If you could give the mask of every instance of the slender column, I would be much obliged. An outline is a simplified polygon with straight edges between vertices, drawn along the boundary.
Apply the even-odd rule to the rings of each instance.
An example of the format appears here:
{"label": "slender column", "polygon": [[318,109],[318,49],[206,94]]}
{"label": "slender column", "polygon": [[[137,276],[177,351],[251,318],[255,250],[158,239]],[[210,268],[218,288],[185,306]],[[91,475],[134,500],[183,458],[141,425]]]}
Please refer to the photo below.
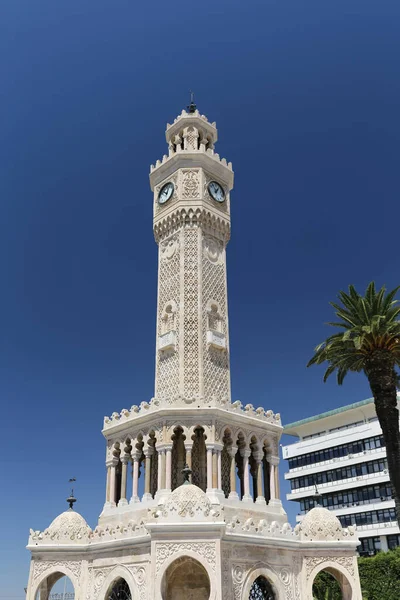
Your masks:
{"label": "slender column", "polygon": [[243,457],[244,484],[244,493],[242,501],[247,502],[253,502],[253,498],[250,494],[249,469],[249,458],[251,454],[251,449],[242,449],[241,453]]}
{"label": "slender column", "polygon": [[121,476],[121,496],[118,505],[119,506],[127,505],[128,504],[126,496],[127,496],[127,466],[130,458],[129,454],[125,454],[121,456],[122,469]]}
{"label": "slender column", "polygon": [[276,499],[275,480],[275,465],[273,461],[273,457],[269,457],[268,460],[270,467],[270,500],[274,500]]}
{"label": "slender column", "polygon": [[111,466],[107,461],[106,466],[107,470],[106,487],[106,504],[108,505],[110,502],[110,484],[111,470]]}
{"label": "slender column", "polygon": [[222,490],[222,450],[218,450],[217,461],[217,476],[218,474],[217,480],[217,484],[218,490]]}
{"label": "slender column", "polygon": [[133,474],[132,491],[132,495],[130,503],[136,503],[140,501],[138,494],[138,490],[139,468],[139,463],[141,455],[136,449],[132,454],[133,466]]}
{"label": "slender column", "polygon": [[158,460],[157,481],[157,493],[162,489],[163,481],[163,476],[162,478],[163,472],[163,463],[164,449],[158,448],[157,447],[158,453]]}
{"label": "slender column", "polygon": [[218,452],[214,447],[212,458],[212,485],[213,489],[217,489],[218,485]]}
{"label": "slender column", "polygon": [[[192,468],[192,454],[193,444],[193,440],[187,440],[186,442],[185,440],[186,458],[186,463],[191,470]],[[188,481],[192,482],[192,475],[191,474]]]}
{"label": "slender column", "polygon": [[262,462],[263,454],[264,453],[260,452],[255,455],[256,464],[257,486],[257,493],[256,504],[266,504],[265,498],[263,494],[263,464]]}
{"label": "slender column", "polygon": [[171,490],[171,486],[172,466],[172,445],[166,448],[166,461],[165,478],[166,476],[165,483],[165,489],[170,490]]}
{"label": "slender column", "polygon": [[231,459],[230,468],[230,490],[229,499],[239,499],[238,494],[236,490],[236,454],[238,450],[236,446],[231,446],[228,450]]}
{"label": "slender column", "polygon": [[116,506],[115,498],[116,496],[116,469],[118,462],[118,458],[114,457],[111,462],[110,477],[110,505],[114,507]]}
{"label": "slender column", "polygon": [[279,474],[279,458],[278,461],[275,466],[275,496],[277,500],[280,500],[280,493]]}
{"label": "slender column", "polygon": [[207,489],[212,489],[212,470],[213,472],[212,463],[212,447],[207,447]]}
{"label": "slender column", "polygon": [[154,451],[151,446],[147,446],[144,450],[145,458],[145,484],[144,493],[141,501],[146,501],[152,499],[150,488],[151,478],[151,458]]}

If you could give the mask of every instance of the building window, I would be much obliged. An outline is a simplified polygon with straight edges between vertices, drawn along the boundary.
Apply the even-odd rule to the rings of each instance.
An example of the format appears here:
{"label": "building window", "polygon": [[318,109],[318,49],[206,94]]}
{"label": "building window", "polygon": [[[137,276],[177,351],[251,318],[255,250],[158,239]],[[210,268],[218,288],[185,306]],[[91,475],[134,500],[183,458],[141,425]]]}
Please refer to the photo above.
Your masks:
{"label": "building window", "polygon": [[361,539],[361,543],[358,547],[358,549],[360,556],[364,556],[373,555],[377,552],[381,550],[381,544],[380,537],[369,537]]}
{"label": "building window", "polygon": [[339,519],[343,527],[347,527],[353,525],[360,526],[372,524],[383,523],[396,521],[396,516],[394,507],[387,509],[372,511],[368,511],[361,513],[356,513],[345,515],[338,515],[338,519]]}
{"label": "building window", "polygon": [[320,485],[329,482],[338,481],[350,478],[381,472],[387,468],[387,462],[386,458],[383,458],[367,462],[325,471],[313,474],[306,475],[290,480],[291,488],[292,490],[302,488],[315,486],[315,484]]}
{"label": "building window", "polygon": [[383,436],[376,436],[325,449],[312,452],[289,459],[289,469],[291,469],[306,466],[333,459],[334,458],[339,458],[353,454],[357,454],[379,448],[384,447],[384,443]]}
{"label": "building window", "polygon": [[[383,483],[342,491],[322,495],[321,502],[322,506],[326,508],[336,510],[350,506],[367,505],[373,502],[382,501],[388,501],[392,499],[392,489],[390,483]],[[300,504],[301,515],[305,513],[315,506],[315,500],[311,497],[301,499]]]}
{"label": "building window", "polygon": [[387,537],[387,541],[388,549],[391,550],[395,549],[396,547],[400,546],[400,535],[398,534],[394,534],[392,535],[388,535]]}

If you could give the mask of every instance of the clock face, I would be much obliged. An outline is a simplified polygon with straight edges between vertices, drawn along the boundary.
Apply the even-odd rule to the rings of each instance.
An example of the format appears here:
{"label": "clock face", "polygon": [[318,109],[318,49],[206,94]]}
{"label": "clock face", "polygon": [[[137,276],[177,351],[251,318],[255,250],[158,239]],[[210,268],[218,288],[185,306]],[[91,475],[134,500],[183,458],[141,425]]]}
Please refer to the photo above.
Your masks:
{"label": "clock face", "polygon": [[167,182],[161,189],[158,196],[158,201],[160,205],[161,205],[167,202],[171,197],[174,191],[174,184],[171,182]]}
{"label": "clock face", "polygon": [[208,186],[208,190],[210,194],[214,200],[221,203],[224,202],[225,198],[225,194],[224,190],[220,184],[214,181],[211,181]]}

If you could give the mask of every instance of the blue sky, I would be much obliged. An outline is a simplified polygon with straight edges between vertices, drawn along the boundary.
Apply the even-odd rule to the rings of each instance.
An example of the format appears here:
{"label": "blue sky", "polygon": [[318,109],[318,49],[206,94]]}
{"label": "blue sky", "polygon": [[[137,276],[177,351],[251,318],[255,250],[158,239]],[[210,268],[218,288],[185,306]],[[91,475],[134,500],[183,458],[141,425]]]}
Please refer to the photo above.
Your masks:
{"label": "blue sky", "polygon": [[[398,261],[400,102],[400,82],[398,74],[400,4],[396,1],[220,0],[154,2],[106,1],[3,0],[0,21],[0,64],[2,83],[0,95],[0,251],[1,279],[0,394],[3,412],[1,483],[0,599],[22,600],[30,559],[24,548],[30,527],[42,530],[65,507],[69,477],[76,476],[77,508],[93,526],[104,502],[104,442],[100,432],[103,416],[153,396],[157,254],[152,232],[152,200],[148,180],[149,165],[165,154],[164,129],[186,104],[192,88],[200,110],[219,125],[218,152],[233,162],[236,180],[232,200],[232,238],[228,248],[228,271],[233,399],[280,411],[285,423],[370,396],[364,376],[351,376],[342,388],[322,382],[322,368],[304,368],[314,346],[329,333],[324,323],[332,317],[328,302],[350,282],[363,289],[372,278],[393,287],[399,283]],[[293,522],[296,507],[287,509]]]}

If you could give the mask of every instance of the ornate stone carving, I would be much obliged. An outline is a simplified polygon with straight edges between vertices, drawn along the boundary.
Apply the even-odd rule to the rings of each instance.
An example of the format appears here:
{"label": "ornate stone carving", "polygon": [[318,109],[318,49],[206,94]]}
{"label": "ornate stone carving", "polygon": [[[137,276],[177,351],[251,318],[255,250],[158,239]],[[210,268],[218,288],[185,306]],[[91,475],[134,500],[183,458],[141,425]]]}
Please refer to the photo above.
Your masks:
{"label": "ornate stone carving", "polygon": [[232,573],[233,591],[234,599],[239,600],[241,599],[243,584],[246,572],[246,565],[242,564],[237,564],[237,563],[232,566]]}
{"label": "ornate stone carving", "polygon": [[216,569],[216,550],[215,543],[190,542],[174,543],[157,543],[156,548],[156,573],[158,573],[164,562],[170,557],[177,553],[182,554],[188,551],[193,552],[201,558],[205,559],[214,572]]}
{"label": "ornate stone carving", "polygon": [[199,171],[190,169],[191,170],[182,170],[182,198],[187,199],[196,199],[200,198],[200,188]]}
{"label": "ornate stone carving", "polygon": [[49,569],[54,572],[60,571],[64,573],[63,569],[69,569],[76,577],[79,580],[81,572],[82,564],[80,561],[39,561],[35,560],[33,576],[34,581],[38,579],[43,573]]}
{"label": "ornate stone carving", "polygon": [[172,258],[179,248],[179,238],[177,234],[160,243],[160,261],[168,261],[172,259]]}
{"label": "ornate stone carving", "polygon": [[211,262],[217,264],[221,262],[223,251],[223,245],[221,241],[213,237],[209,236],[205,236],[203,240],[203,251],[206,258]]}
{"label": "ornate stone carving", "polygon": [[305,557],[306,575],[307,580],[315,568],[326,563],[332,562],[336,563],[345,569],[353,577],[355,573],[354,564],[354,557],[332,556],[315,556],[309,557]]}
{"label": "ornate stone carving", "polygon": [[146,568],[143,566],[128,566],[130,572],[131,572],[134,579],[139,589],[139,594],[140,600],[144,600],[146,597],[146,583],[147,579],[146,574]]}

